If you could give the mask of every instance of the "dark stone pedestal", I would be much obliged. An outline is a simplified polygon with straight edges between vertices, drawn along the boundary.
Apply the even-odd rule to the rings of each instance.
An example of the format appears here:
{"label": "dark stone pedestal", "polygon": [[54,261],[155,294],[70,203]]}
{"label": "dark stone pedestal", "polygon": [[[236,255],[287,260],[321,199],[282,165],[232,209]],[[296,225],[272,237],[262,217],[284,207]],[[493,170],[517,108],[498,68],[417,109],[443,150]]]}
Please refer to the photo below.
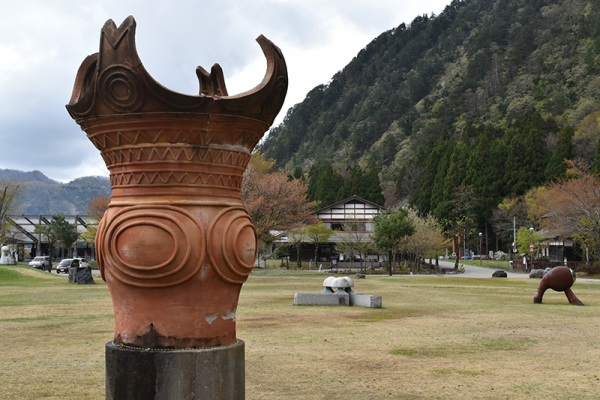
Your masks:
{"label": "dark stone pedestal", "polygon": [[192,349],[170,350],[121,347],[110,341],[106,346],[106,400],[201,400],[236,400],[245,398],[245,372],[244,341],[238,340],[233,345],[202,349]]}
{"label": "dark stone pedestal", "polygon": [[70,267],[68,273],[68,280],[70,283],[81,284],[95,284],[91,271],[91,268],[87,267],[86,268]]}

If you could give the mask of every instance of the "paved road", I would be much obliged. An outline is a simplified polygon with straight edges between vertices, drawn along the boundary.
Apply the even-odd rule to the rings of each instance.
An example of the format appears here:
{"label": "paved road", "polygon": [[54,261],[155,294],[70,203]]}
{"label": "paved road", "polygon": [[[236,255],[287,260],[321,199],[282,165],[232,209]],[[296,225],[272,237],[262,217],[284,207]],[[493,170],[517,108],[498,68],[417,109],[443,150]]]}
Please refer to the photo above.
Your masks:
{"label": "paved road", "polygon": [[[465,269],[465,273],[455,274],[448,274],[444,276],[457,277],[482,278],[491,278],[493,273],[497,269],[489,268],[484,268],[458,263]],[[527,273],[511,272],[507,271],[507,278],[529,278],[529,274]],[[454,262],[440,261],[440,266],[447,268],[454,268]],[[600,283],[600,279],[590,278],[579,278],[578,276],[577,280],[580,281],[593,282]]]}
{"label": "paved road", "polygon": [[[458,264],[464,268],[465,272],[460,274],[448,274],[447,276],[461,277],[478,278],[491,278],[493,273],[497,269],[489,268],[484,268],[470,265]],[[511,272],[507,271],[507,278],[529,278],[529,275],[527,273],[523,273]],[[443,261],[439,261],[440,266],[446,268],[454,268],[454,262]]]}

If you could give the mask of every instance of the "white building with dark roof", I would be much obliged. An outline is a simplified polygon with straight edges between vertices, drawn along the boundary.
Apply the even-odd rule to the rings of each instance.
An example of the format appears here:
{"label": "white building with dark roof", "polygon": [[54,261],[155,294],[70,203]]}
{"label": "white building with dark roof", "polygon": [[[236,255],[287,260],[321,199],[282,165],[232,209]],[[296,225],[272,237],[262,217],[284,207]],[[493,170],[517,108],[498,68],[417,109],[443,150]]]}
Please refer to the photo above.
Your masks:
{"label": "white building with dark roof", "polygon": [[[314,212],[320,222],[333,231],[327,242],[318,245],[318,263],[325,262],[350,261],[369,258],[369,254],[366,250],[371,242],[371,235],[374,229],[373,218],[381,213],[386,208],[357,196],[353,196],[327,206]],[[308,261],[314,259],[314,245],[308,239],[301,244],[300,258],[304,261]],[[289,244],[287,233],[282,232],[275,242],[278,245]],[[290,260],[296,260],[296,251],[290,249]]]}

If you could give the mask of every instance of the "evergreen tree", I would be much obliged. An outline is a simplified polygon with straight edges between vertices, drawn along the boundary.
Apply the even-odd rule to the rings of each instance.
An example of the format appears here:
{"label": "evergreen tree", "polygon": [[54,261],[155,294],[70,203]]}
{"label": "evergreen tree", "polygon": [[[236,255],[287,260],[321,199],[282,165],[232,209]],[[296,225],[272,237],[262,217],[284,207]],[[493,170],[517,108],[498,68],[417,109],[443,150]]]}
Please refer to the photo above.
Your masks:
{"label": "evergreen tree", "polygon": [[371,167],[364,176],[365,181],[363,186],[363,190],[361,193],[363,198],[372,202],[379,205],[383,205],[385,201],[381,188],[381,184],[378,171],[375,167]]}
{"label": "evergreen tree", "polygon": [[303,173],[302,168],[298,166],[298,167],[295,168],[293,172],[290,176],[290,179],[299,179],[304,180],[304,176]]}
{"label": "evergreen tree", "polygon": [[506,159],[506,150],[501,139],[501,132],[490,126],[484,126],[480,130],[475,146],[469,153],[469,158],[467,162],[467,176],[464,183],[473,187],[475,192],[477,202],[474,206],[475,217],[481,224],[488,220],[491,216],[492,211],[505,195],[507,190],[504,181],[504,163]]}
{"label": "evergreen tree", "polygon": [[506,135],[508,148],[505,172],[509,193],[514,196],[521,195],[531,188],[539,185],[544,182],[548,156],[548,152],[545,140],[546,133],[551,131],[552,126],[544,121],[536,110],[532,110],[516,121]]}
{"label": "evergreen tree", "polygon": [[346,179],[344,180],[339,192],[338,198],[341,199],[347,198],[356,195],[363,197],[365,197],[363,191],[363,185],[365,181],[363,172],[357,162],[350,167],[349,173]]}
{"label": "evergreen tree", "polygon": [[326,162],[313,166],[309,174],[308,195],[308,200],[318,202],[322,206],[332,204],[340,200],[339,193],[344,181],[339,173],[335,172],[331,164]]}
{"label": "evergreen tree", "polygon": [[[447,139],[444,139],[437,142],[437,143],[431,150],[428,155],[424,154],[421,156],[426,158],[424,168],[415,202],[419,210],[424,214],[426,214],[433,210],[437,204],[432,201],[432,194],[436,193],[436,198],[439,203],[440,175],[444,172],[439,169],[439,164],[441,159],[445,158],[447,153],[451,153],[447,147],[451,146],[451,141]],[[437,181],[438,185],[434,191],[434,187]]]}
{"label": "evergreen tree", "polygon": [[468,147],[463,140],[452,146],[452,152],[443,185],[443,196],[438,202],[433,210],[434,215],[440,220],[447,219],[452,212],[452,203],[453,193],[462,185],[465,180],[466,176],[465,160],[467,159],[468,151]]}
{"label": "evergreen tree", "polygon": [[377,167],[370,168],[365,172],[356,162],[350,169],[348,177],[344,180],[338,196],[339,200],[356,195],[379,205],[383,205],[385,201],[382,192]]}
{"label": "evergreen tree", "polygon": [[555,150],[550,159],[545,172],[547,181],[553,180],[557,178],[565,177],[567,169],[567,165],[565,160],[573,160],[573,143],[574,129],[569,126],[564,126],[559,133],[557,144]]}

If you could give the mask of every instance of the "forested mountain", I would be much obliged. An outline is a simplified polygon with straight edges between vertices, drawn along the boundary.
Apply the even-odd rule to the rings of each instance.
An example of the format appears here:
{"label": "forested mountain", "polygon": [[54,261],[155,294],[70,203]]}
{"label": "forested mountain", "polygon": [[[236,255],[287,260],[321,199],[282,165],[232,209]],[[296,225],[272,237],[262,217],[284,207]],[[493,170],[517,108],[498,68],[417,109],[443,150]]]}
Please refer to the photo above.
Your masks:
{"label": "forested mountain", "polygon": [[60,183],[49,178],[39,171],[26,172],[6,169],[0,169],[0,179],[16,183],[23,183],[23,187],[20,191],[14,208],[19,214],[42,215],[62,214],[67,215],[85,215],[90,199],[102,194],[109,195],[111,190],[109,178],[105,177],[86,177],[78,178],[68,183]]}
{"label": "forested mountain", "polygon": [[[592,164],[600,133],[600,2],[595,0],[454,0],[440,15],[422,16],[378,36],[326,84],[315,87],[302,102],[290,109],[282,124],[274,128],[259,148],[265,157],[272,158],[291,175],[308,179],[311,200],[321,200],[325,203],[354,194],[393,206],[404,202],[444,220],[469,212],[480,228],[488,223],[494,209],[504,198],[523,195],[526,191],[565,174],[565,159],[573,159]],[[376,181],[376,191],[349,193],[341,189],[357,173],[366,182]]]}

